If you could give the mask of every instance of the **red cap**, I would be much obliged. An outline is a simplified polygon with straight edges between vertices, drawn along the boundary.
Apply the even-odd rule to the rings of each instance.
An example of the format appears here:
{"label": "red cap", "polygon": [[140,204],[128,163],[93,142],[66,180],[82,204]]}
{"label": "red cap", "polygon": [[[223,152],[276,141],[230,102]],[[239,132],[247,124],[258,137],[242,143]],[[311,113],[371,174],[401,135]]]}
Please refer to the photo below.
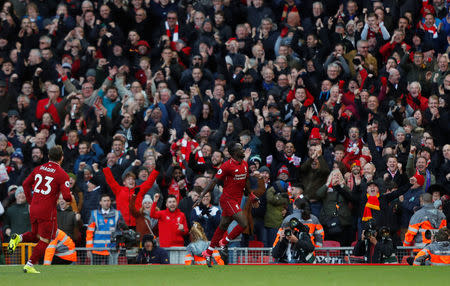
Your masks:
{"label": "red cap", "polygon": [[313,117],[312,115],[312,120],[317,122],[317,124],[320,124],[320,118],[319,120],[318,116],[314,115]]}
{"label": "red cap", "polygon": [[138,41],[137,46],[146,46],[149,50],[150,48],[150,47],[147,41],[143,40],[139,40],[141,41]]}
{"label": "red cap", "polygon": [[316,127],[312,129],[311,132],[310,137],[309,135],[309,140],[322,140],[322,138],[319,131],[319,128]]}
{"label": "red cap", "polygon": [[279,174],[283,174],[283,173],[288,175],[289,177],[289,172],[288,168],[284,165],[278,170],[277,176],[281,175]]}
{"label": "red cap", "polygon": [[416,178],[417,182],[417,183],[419,186],[423,186],[425,182],[424,176],[416,172],[416,174],[412,177]]}

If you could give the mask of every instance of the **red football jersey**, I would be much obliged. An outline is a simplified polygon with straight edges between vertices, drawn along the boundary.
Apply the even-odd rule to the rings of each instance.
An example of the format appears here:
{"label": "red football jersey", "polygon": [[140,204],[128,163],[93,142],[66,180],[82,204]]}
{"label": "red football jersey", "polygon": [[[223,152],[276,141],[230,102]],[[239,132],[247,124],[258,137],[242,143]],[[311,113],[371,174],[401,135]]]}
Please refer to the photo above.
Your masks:
{"label": "red football jersey", "polygon": [[71,201],[69,177],[65,171],[56,162],[49,162],[35,168],[31,174],[26,178],[23,184],[24,192],[26,196],[27,200],[30,205],[30,218],[49,220],[56,219],[56,204],[61,192],[65,201]]}
{"label": "red football jersey", "polygon": [[239,201],[242,199],[244,187],[246,186],[246,181],[248,177],[248,165],[246,161],[239,162],[231,158],[229,160],[222,164],[215,177],[223,181],[224,182],[223,191],[222,197]]}

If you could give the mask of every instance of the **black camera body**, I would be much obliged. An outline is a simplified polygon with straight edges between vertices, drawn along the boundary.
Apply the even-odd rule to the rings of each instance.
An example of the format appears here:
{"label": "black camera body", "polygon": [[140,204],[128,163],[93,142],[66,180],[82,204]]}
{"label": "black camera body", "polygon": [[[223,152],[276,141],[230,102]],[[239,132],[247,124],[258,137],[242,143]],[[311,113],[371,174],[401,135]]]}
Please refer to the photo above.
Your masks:
{"label": "black camera body", "polygon": [[352,61],[354,65],[359,66],[361,64],[361,60],[358,58],[354,58]]}
{"label": "black camera body", "polygon": [[120,230],[116,231],[111,234],[111,243],[115,243],[116,244],[116,248],[120,248],[122,247],[129,248],[134,247],[139,245],[140,238],[140,234],[131,229],[127,229],[129,230]]}
{"label": "black camera body", "polygon": [[288,224],[289,226],[289,228],[284,230],[284,233],[286,237],[292,235],[294,235],[298,237],[299,233],[305,232],[303,233],[309,233],[309,227],[305,225],[298,219],[294,217],[295,218],[291,218]]}

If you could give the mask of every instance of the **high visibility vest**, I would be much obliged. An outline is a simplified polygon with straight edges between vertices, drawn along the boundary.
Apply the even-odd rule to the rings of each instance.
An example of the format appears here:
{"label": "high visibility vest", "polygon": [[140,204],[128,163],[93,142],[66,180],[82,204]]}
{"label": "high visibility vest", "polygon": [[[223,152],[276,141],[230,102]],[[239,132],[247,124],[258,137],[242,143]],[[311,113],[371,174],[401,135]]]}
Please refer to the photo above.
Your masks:
{"label": "high visibility vest", "polygon": [[[93,210],[91,213],[90,223],[88,226],[86,233],[86,248],[114,248],[115,244],[111,242],[111,236],[112,232],[116,230],[118,221],[122,218],[120,211],[111,209],[109,213],[104,215],[98,210]],[[92,253],[100,255],[109,255],[109,251],[105,250],[101,251],[92,251]]]}
{"label": "high visibility vest", "polygon": [[414,260],[413,265],[417,266],[428,260],[430,261],[431,265],[450,265],[450,242],[446,241],[441,242],[434,242],[428,245],[423,249],[419,251]]}
{"label": "high visibility vest", "polygon": [[[188,253],[185,257],[185,265],[206,265],[206,260],[205,258],[201,256],[193,255],[190,253]],[[220,255],[218,251],[216,250],[214,250],[212,254],[214,260],[217,265],[224,265],[224,261],[222,260]]]}
{"label": "high visibility vest", "polygon": [[[323,226],[321,225],[319,221],[315,216],[311,215],[311,217],[309,220],[305,220],[301,219],[301,216],[299,219],[303,224],[309,227],[309,233],[311,240],[311,241],[315,247],[321,247],[323,246],[324,234]],[[283,228],[281,227],[278,232],[276,238],[274,242],[273,247],[277,244],[280,238],[280,234]]]}
{"label": "high visibility vest", "polygon": [[427,244],[431,243],[431,239],[427,238],[426,235],[427,231],[431,232],[431,234],[435,233],[441,228],[447,226],[446,218],[442,211],[434,208],[433,204],[426,204],[411,217],[407,233],[405,234],[405,238],[403,244],[405,246],[417,246],[416,252],[421,250]]}
{"label": "high visibility vest", "polygon": [[75,244],[71,238],[65,233],[62,230],[58,229],[56,233],[56,238],[52,241],[50,243],[47,248],[45,252],[44,261],[44,265],[51,265],[53,258],[55,255],[60,258],[66,260],[74,262],[78,261],[77,260],[77,254],[75,248]]}

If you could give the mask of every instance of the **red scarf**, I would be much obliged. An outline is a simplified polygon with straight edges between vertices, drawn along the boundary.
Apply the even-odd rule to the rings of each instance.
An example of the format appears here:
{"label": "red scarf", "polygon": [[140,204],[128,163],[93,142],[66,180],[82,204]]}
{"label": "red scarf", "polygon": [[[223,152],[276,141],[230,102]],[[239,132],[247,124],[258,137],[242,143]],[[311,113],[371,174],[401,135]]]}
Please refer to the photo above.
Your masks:
{"label": "red scarf", "polygon": [[362,220],[363,221],[368,221],[373,218],[371,209],[380,211],[380,206],[378,198],[379,197],[379,193],[375,196],[369,196],[369,194],[367,194],[367,202],[365,206],[363,215]]}
{"label": "red scarf", "polygon": [[166,33],[169,38],[171,41],[170,45],[171,45],[172,50],[176,50],[176,46],[175,48],[176,43],[179,39],[179,28],[178,23],[177,21],[174,31],[173,36],[172,38],[172,33],[170,30],[170,28],[167,21],[165,23]]}
{"label": "red scarf", "polygon": [[[179,149],[181,153],[181,156],[177,156],[177,161],[184,170],[186,168],[185,167],[182,162],[185,160],[188,162],[192,150],[198,147],[200,145],[194,140],[189,140],[182,138],[172,144],[171,149],[172,155],[175,155],[177,150]],[[206,162],[205,161],[201,152],[201,151],[196,154],[196,159],[199,164],[203,164]]]}
{"label": "red scarf", "polygon": [[434,24],[430,27],[426,26],[424,22],[423,27],[426,32],[433,34],[431,35],[433,35],[433,39],[439,38],[438,37],[437,28],[436,24]]}
{"label": "red scarf", "polygon": [[[286,3],[285,2],[283,9],[281,20],[282,22],[286,19],[290,6]],[[292,9],[291,8],[290,12],[298,12],[298,10],[296,6],[295,7],[295,3],[292,7],[291,5]]]}

